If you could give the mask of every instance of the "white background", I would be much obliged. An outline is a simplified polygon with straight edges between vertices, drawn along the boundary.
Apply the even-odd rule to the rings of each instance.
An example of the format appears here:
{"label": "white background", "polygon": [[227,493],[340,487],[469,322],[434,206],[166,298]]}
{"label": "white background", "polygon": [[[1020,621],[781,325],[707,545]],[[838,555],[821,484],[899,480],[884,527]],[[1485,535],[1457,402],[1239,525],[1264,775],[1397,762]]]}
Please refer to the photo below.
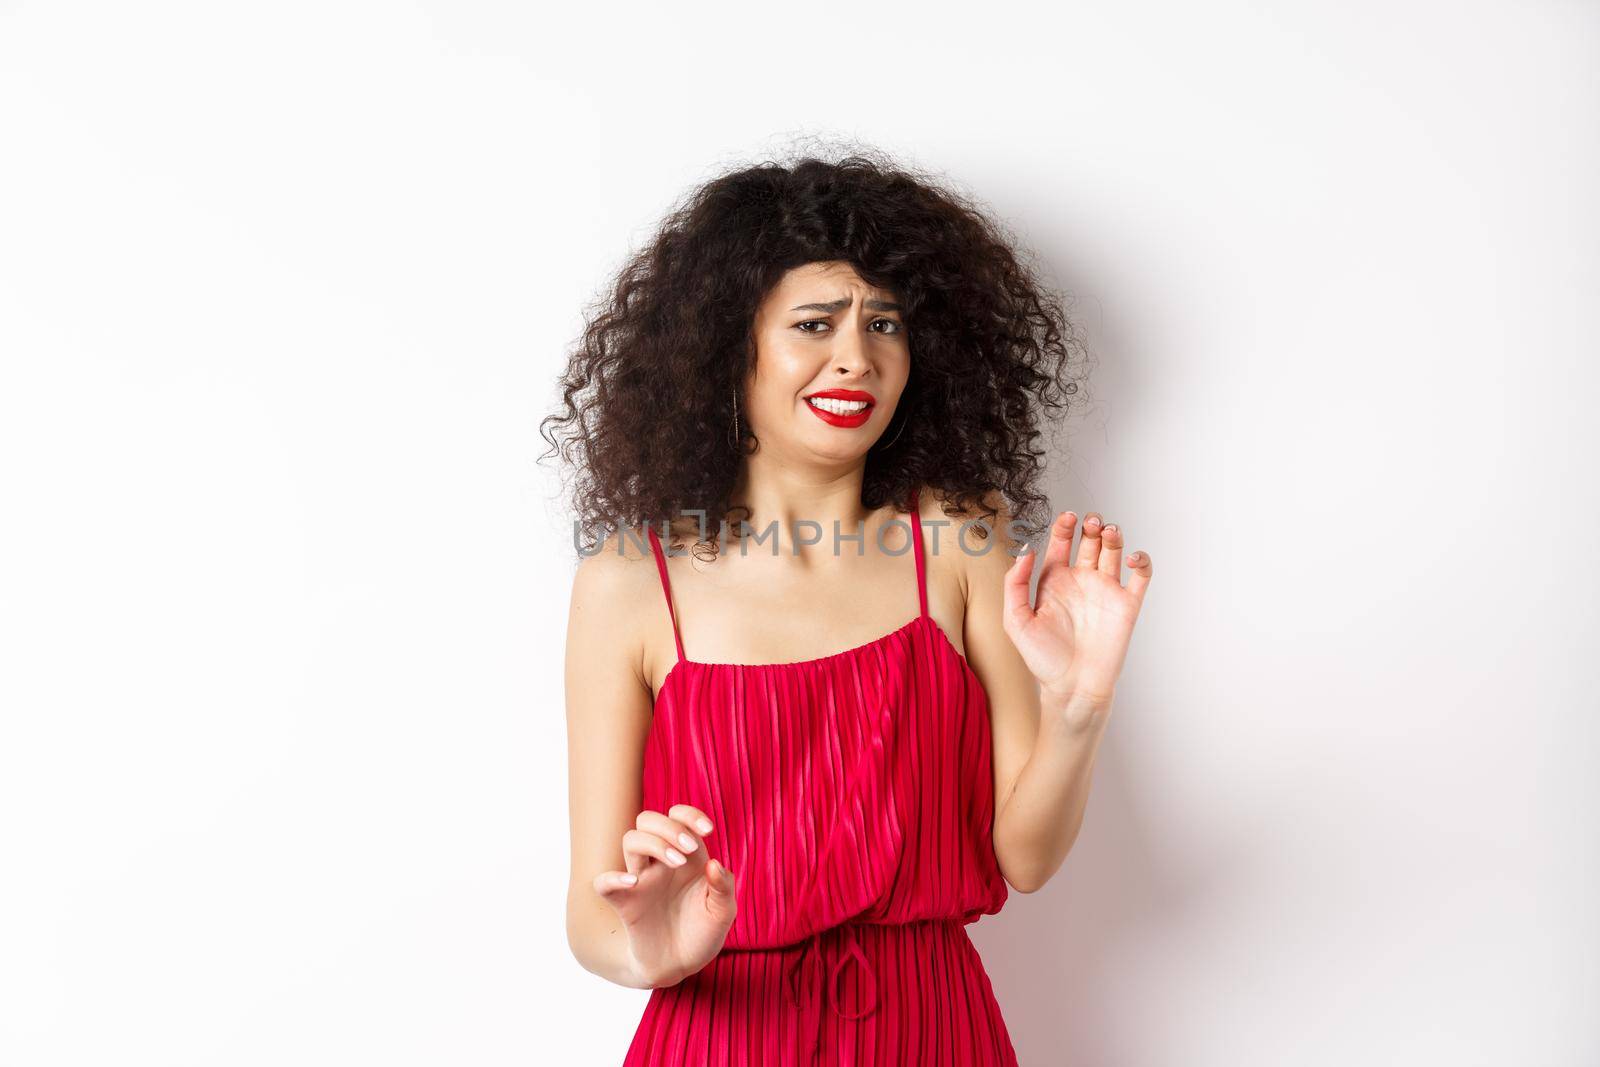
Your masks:
{"label": "white background", "polygon": [[1049,484],[1056,508],[1102,509],[1156,565],[1079,842],[1053,883],[972,927],[1024,1064],[1167,1067],[1350,1063],[1576,1065],[1600,1062],[1595,430],[1600,162],[1600,8],[1580,2],[892,6],[317,4],[0,4],[0,680],[0,1060],[9,1065],[617,1064],[646,998],[582,971],[564,943],[567,848],[561,660],[573,558],[568,517],[536,432],[588,300],[687,187],[809,134],[855,138],[947,175],[1012,225],[1069,294],[1099,365]]}

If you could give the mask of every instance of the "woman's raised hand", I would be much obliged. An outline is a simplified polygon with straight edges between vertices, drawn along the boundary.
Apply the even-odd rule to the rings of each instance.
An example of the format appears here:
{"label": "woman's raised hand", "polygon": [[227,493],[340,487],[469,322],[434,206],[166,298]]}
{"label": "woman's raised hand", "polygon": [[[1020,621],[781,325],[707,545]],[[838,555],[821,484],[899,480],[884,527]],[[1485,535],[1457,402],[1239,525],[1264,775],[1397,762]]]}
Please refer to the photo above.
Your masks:
{"label": "woman's raised hand", "polygon": [[1109,707],[1152,572],[1150,556],[1140,551],[1127,556],[1130,575],[1123,586],[1123,533],[1116,525],[1108,525],[1093,511],[1086,517],[1076,560],[1069,564],[1076,514],[1063,511],[1053,523],[1038,582],[1036,607],[1029,604],[1029,584],[1035,552],[1023,551],[1007,574],[1003,628],[1040,684],[1046,702],[1076,698],[1092,709]]}
{"label": "woman's raised hand", "polygon": [[624,925],[636,970],[651,987],[672,985],[703,968],[720,951],[735,916],[734,874],[708,855],[702,837],[712,832],[712,823],[702,810],[687,804],[675,804],[665,813],[649,810],[638,813],[635,826],[622,837],[625,870],[603,872],[594,879],[594,889],[615,909]]}

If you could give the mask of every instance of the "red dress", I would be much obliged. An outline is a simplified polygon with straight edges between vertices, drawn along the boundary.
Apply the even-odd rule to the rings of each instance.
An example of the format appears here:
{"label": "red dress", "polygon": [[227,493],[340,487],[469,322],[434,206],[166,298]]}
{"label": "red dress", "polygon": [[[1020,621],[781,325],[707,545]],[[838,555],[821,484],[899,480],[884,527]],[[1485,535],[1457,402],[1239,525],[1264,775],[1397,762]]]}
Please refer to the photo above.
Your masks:
{"label": "red dress", "polygon": [[659,537],[649,530],[679,653],[656,698],[643,766],[643,807],[663,812],[678,802],[703,808],[716,825],[704,847],[735,873],[737,913],[721,952],[697,973],[670,987],[653,989],[624,1062],[625,1067],[808,1067],[812,1065],[1016,1065],[1016,1057],[986,972],[964,926],[1000,909],[1008,896],[991,841],[994,802],[989,709],[982,683],[927,610],[923,540],[915,493],[910,508],[920,613],[900,628],[864,645],[809,661],[754,665],[700,663],[685,658]]}

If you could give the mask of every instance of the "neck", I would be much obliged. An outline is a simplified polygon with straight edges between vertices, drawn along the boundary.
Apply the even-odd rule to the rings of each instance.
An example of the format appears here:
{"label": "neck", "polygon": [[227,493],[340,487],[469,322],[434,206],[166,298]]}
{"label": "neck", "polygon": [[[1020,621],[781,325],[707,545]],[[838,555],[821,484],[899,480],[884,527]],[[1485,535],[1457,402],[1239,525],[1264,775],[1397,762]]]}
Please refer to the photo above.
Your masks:
{"label": "neck", "polygon": [[804,470],[750,456],[732,493],[732,504],[749,510],[736,513],[736,518],[743,517],[757,534],[765,533],[775,523],[781,555],[794,555],[797,546],[830,549],[835,543],[835,530],[841,538],[864,531],[869,539],[873,533],[868,524],[872,513],[861,504],[861,492],[864,480],[864,461],[833,471]]}

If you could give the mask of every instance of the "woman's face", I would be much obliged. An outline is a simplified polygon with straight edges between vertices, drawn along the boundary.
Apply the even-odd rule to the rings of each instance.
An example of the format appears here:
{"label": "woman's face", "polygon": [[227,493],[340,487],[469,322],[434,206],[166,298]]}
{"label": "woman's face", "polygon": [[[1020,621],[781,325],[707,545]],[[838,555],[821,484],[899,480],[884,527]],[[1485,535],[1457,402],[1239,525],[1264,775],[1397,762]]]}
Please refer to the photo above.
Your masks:
{"label": "woman's face", "polygon": [[764,299],[755,316],[756,361],[754,373],[741,400],[740,414],[760,438],[763,449],[774,448],[781,454],[837,462],[858,460],[885,433],[910,373],[910,347],[905,325],[894,294],[869,286],[846,262],[812,263],[790,270]]}

